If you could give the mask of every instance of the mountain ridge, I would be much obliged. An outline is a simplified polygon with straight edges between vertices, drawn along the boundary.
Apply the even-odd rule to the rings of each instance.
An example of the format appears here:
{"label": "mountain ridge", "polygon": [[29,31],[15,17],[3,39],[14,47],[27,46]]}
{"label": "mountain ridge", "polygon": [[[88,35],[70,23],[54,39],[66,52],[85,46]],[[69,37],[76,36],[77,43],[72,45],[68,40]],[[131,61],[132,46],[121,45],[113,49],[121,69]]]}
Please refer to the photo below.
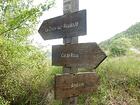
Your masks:
{"label": "mountain ridge", "polygon": [[135,24],[131,26],[127,29],[126,30],[119,33],[118,33],[109,39],[101,42],[99,45],[101,46],[101,48],[108,52],[112,49],[112,46],[115,46],[119,49],[122,47],[129,49],[133,48],[136,49],[140,50],[140,22],[139,22],[135,23]]}

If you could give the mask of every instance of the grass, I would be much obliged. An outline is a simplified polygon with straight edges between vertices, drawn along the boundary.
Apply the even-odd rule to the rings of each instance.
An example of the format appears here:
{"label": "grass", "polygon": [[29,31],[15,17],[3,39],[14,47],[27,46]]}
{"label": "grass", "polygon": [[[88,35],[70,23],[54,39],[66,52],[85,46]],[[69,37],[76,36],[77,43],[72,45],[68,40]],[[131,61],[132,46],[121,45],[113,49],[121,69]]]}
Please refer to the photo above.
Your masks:
{"label": "grass", "polygon": [[99,67],[97,70],[97,72],[101,79],[100,78],[100,82],[101,82],[97,92],[85,96],[81,96],[79,102],[80,104],[78,105],[83,105],[83,102],[87,102],[88,104],[86,105],[140,105],[140,55],[130,55],[132,56],[127,56],[111,58],[107,58]]}
{"label": "grass", "polygon": [[[87,94],[79,96],[78,103],[78,105],[140,105],[140,55],[132,54],[128,56],[116,57],[109,57],[98,67],[96,71],[97,73],[100,77],[100,85],[97,92],[95,93]],[[54,96],[53,87],[54,81],[53,79],[55,74],[59,74],[62,73],[62,68],[47,66],[47,64],[44,64],[44,67],[43,67],[38,70],[31,70],[19,71],[19,74],[11,74],[11,76],[5,80],[5,88],[8,93],[12,99],[16,99],[17,105],[25,105],[30,103],[32,105],[62,105],[60,100],[54,100]],[[6,99],[6,101],[2,98],[0,96],[0,105],[8,105],[8,103]],[[91,69],[85,70],[82,71],[91,71]]]}
{"label": "grass", "polygon": [[[96,71],[97,73],[100,77],[100,85],[97,92],[89,94],[87,94],[79,96],[78,101],[78,105],[140,105],[140,55],[133,54],[132,56],[132,54],[128,56],[116,57],[109,57],[100,65]],[[53,101],[56,103],[53,105],[61,105],[60,101]],[[85,70],[86,69],[81,69],[81,71],[91,71],[91,69]]]}

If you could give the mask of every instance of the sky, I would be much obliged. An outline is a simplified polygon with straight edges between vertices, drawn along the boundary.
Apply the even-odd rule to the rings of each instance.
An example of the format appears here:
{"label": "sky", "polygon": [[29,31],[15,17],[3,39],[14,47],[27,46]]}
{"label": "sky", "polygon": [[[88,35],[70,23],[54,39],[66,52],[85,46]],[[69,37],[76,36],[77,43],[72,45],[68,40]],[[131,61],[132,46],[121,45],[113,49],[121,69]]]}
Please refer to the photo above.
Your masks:
{"label": "sky", "polygon": [[[87,11],[87,35],[79,37],[79,43],[95,42],[99,43],[112,37],[116,34],[121,32],[125,30],[137,22],[140,22],[140,0],[79,0],[79,9],[81,10],[86,9]],[[63,15],[63,0],[56,0],[56,4],[53,8],[48,11],[46,11],[43,15],[40,20],[40,23],[38,27],[38,29],[43,21],[44,20],[58,16]],[[42,45],[53,45],[62,44],[63,42],[63,40],[62,39],[56,40],[45,40],[45,42],[37,32],[32,38],[33,42]],[[35,4],[36,4],[45,0],[34,0],[36,1]]]}

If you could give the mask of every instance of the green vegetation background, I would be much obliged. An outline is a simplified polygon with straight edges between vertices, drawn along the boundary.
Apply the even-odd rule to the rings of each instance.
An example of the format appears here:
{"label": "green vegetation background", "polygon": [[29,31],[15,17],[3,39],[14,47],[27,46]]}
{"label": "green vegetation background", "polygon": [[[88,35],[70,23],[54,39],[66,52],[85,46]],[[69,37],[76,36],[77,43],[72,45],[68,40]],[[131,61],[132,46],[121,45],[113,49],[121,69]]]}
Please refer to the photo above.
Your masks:
{"label": "green vegetation background", "polygon": [[[34,6],[32,0],[11,0],[3,1],[5,0],[0,0],[0,54],[0,105],[61,105],[61,101],[57,100],[54,100],[54,94],[53,87],[54,81],[53,79],[55,75],[62,72],[62,68],[52,67],[50,59],[48,59],[48,52],[44,52],[39,48],[32,46],[30,41],[28,40],[28,36],[34,33],[40,17],[44,11],[48,10],[55,3],[49,0],[45,3]],[[101,48],[105,51],[108,56],[108,58],[98,67],[96,71],[100,78],[100,85],[97,92],[85,95],[81,95],[78,100],[78,105],[140,105],[140,43],[140,23],[136,23],[136,24],[127,29],[127,30],[116,35],[110,39],[105,41],[100,44]],[[91,68],[80,70],[83,71],[95,71]]]}

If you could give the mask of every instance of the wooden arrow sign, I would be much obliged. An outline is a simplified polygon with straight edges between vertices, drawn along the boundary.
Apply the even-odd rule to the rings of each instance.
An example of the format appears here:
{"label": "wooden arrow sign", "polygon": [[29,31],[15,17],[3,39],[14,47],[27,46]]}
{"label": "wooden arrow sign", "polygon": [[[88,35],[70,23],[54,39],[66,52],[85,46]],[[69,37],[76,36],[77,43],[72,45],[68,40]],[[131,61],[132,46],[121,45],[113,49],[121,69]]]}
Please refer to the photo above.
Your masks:
{"label": "wooden arrow sign", "polygon": [[79,95],[88,93],[96,91],[98,87],[99,83],[99,77],[95,74],[97,73],[89,72],[87,73],[72,74],[56,75],[55,78],[55,87],[54,85],[55,91],[54,89],[55,95],[55,99],[62,99],[68,97],[78,96]]}
{"label": "wooden arrow sign", "polygon": [[44,21],[38,31],[44,40],[52,39],[61,38],[68,38],[82,35],[86,35],[86,10],[81,10],[83,11],[73,12],[75,13],[66,14],[62,16],[57,17],[50,19]]}
{"label": "wooden arrow sign", "polygon": [[59,66],[76,67],[90,67],[94,68],[98,67],[101,62],[106,58],[106,54],[102,51],[96,43],[82,43],[78,44],[72,44],[62,45],[58,45],[52,46],[52,65]]}

